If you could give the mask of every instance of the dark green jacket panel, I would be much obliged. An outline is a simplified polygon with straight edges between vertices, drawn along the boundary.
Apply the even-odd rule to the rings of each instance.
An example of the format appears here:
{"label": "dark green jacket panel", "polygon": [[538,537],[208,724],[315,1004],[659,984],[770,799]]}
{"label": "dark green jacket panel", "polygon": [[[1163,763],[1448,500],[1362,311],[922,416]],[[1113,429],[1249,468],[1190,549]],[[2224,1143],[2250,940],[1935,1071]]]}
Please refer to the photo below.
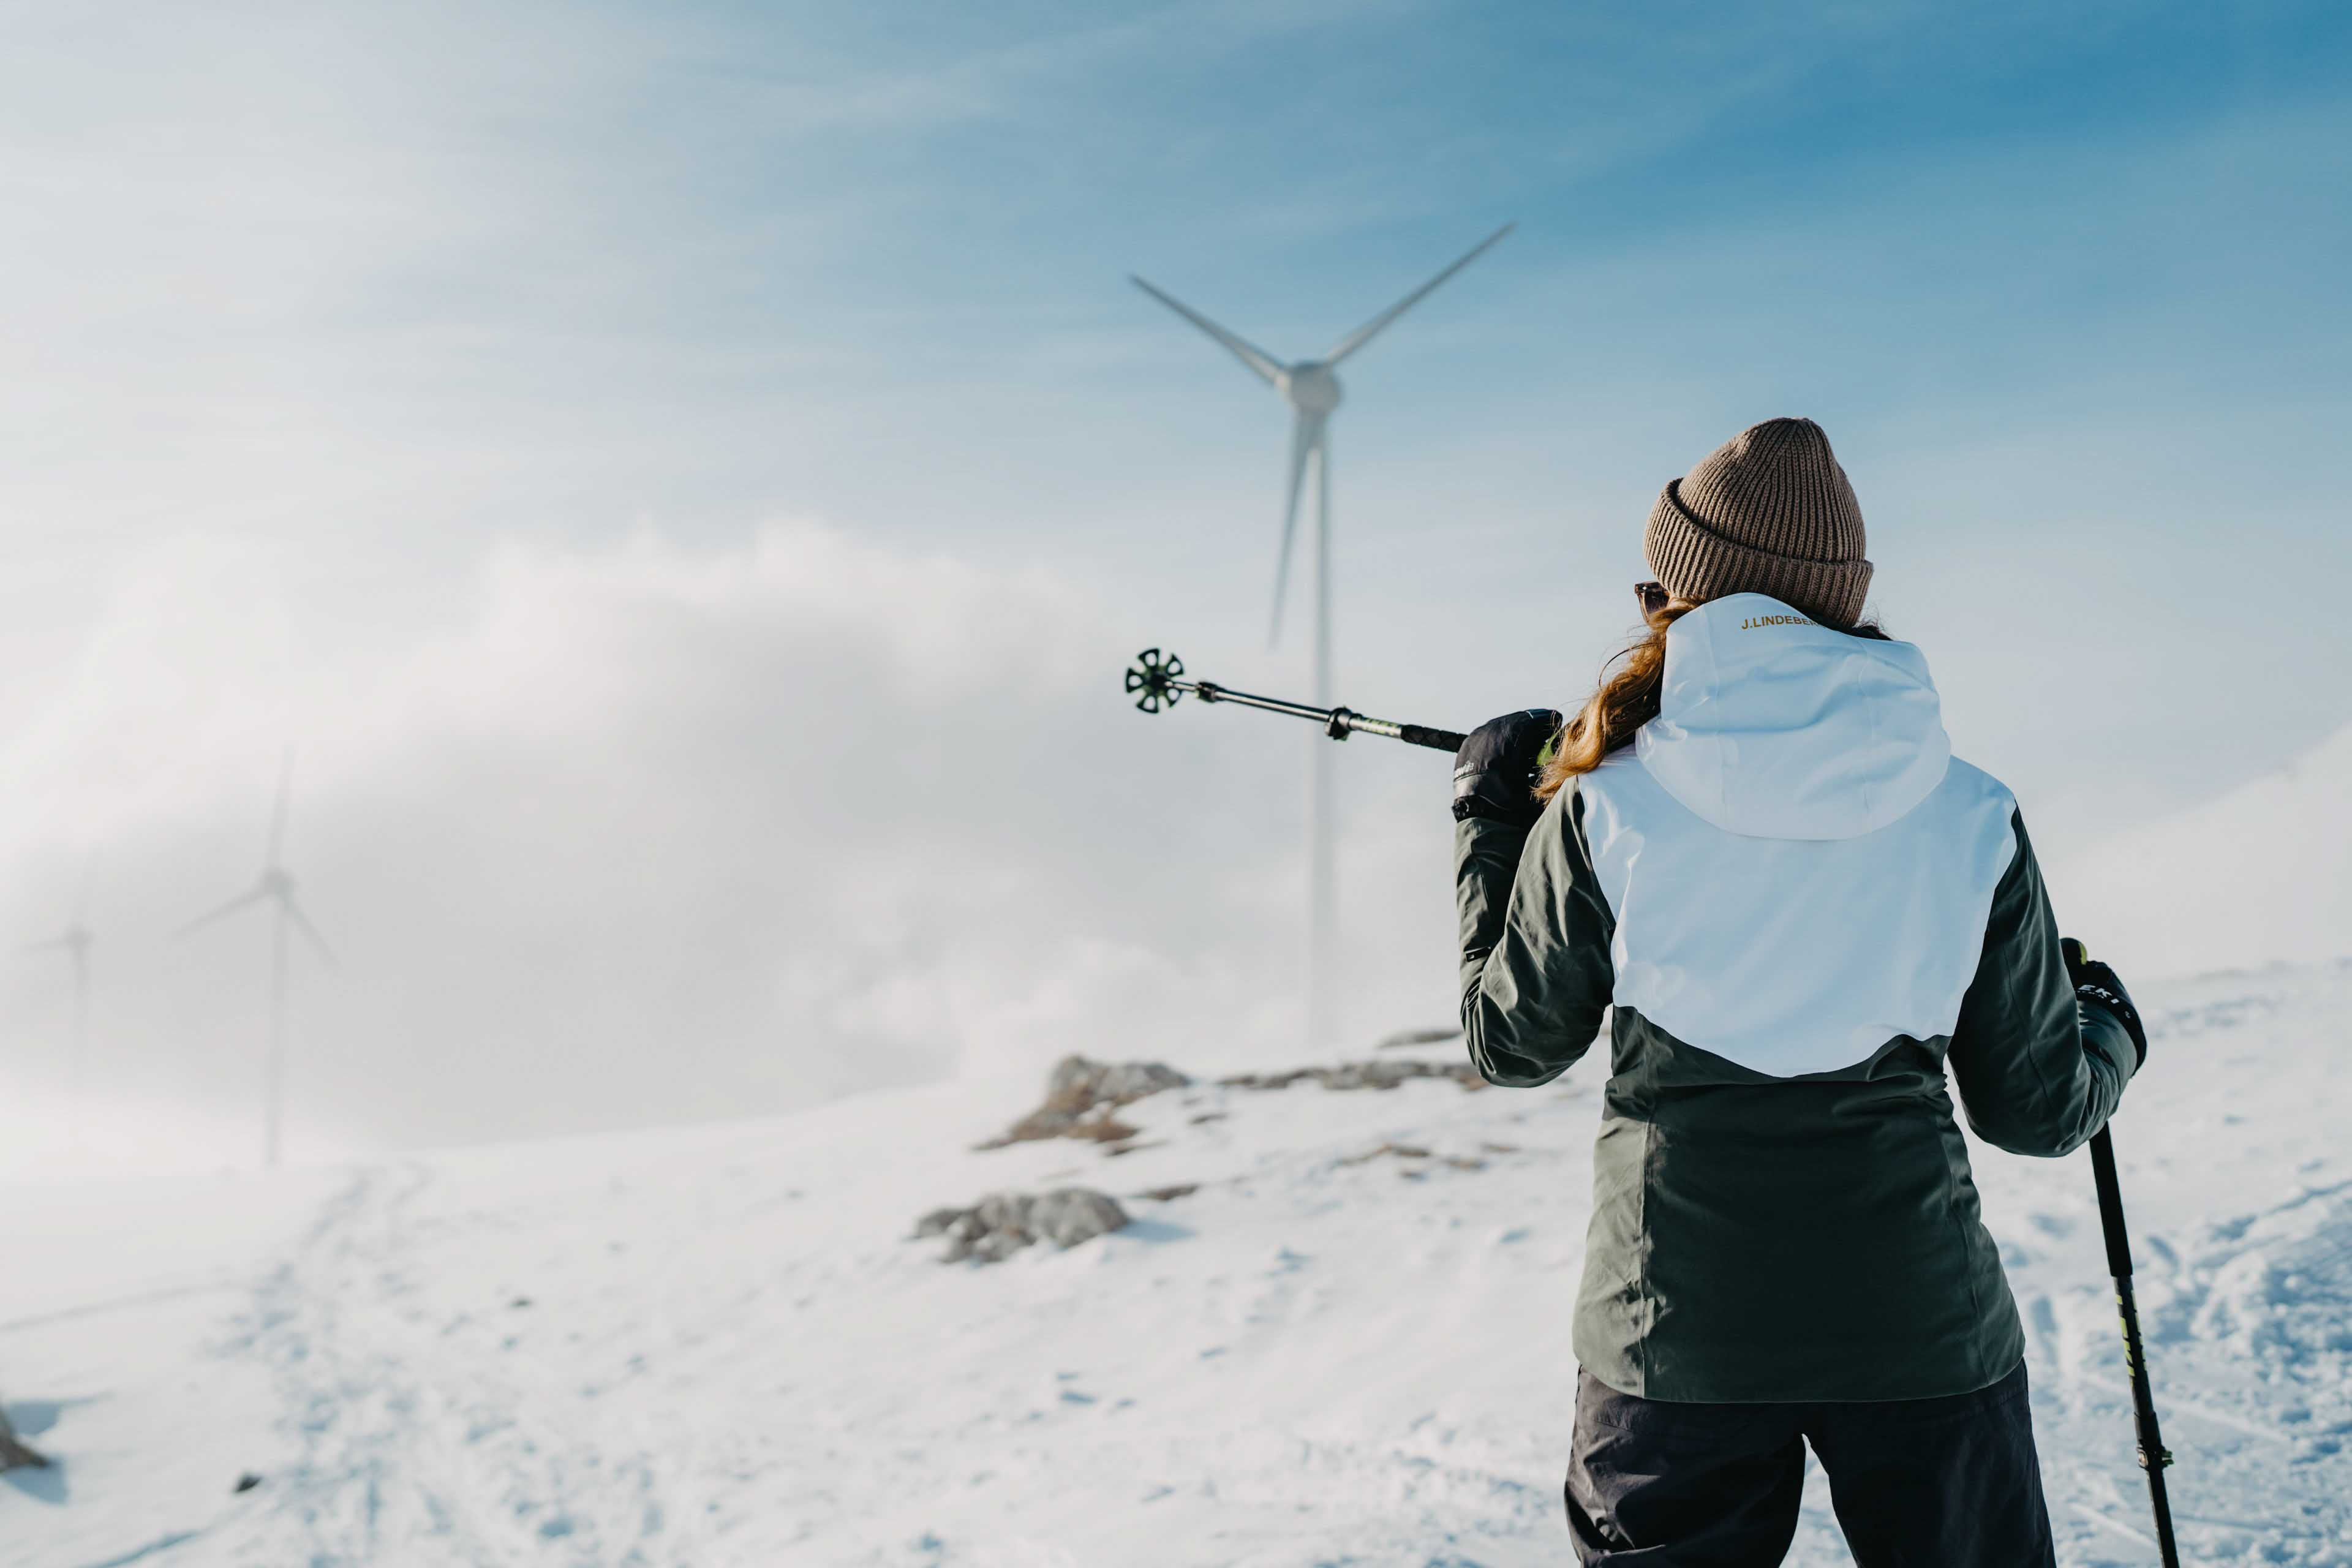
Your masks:
{"label": "dark green jacket panel", "polygon": [[1771,1079],[1674,1037],[1631,1008],[1619,1007],[1612,1018],[1615,1063],[1594,1158],[1594,1204],[1573,1335],[1578,1362],[1610,1387],[1655,1400],[1744,1403],[1926,1398],[1969,1391],[2003,1377],[2023,1355],[2022,1330],[1989,1234],[1942,1077],[1942,1040],[1896,1039],[1857,1068],[1799,1079]]}
{"label": "dark green jacket panel", "polygon": [[1582,803],[1572,790],[1562,790],[1528,830],[1475,816],[1457,822],[1455,852],[1461,955],[1462,1021],[1471,1058],[1489,1082],[1528,1088],[1550,1081],[1584,1055],[1597,1036],[1615,983],[1609,951],[1614,921],[1591,867],[1581,827]]}
{"label": "dark green jacket panel", "polygon": [[2137,1053],[2121,1022],[2102,1008],[2079,1006],[2061,952],[2058,928],[2030,840],[2020,816],[2012,820],[2017,853],[1994,894],[1979,965],[1963,1003],[1948,1051],[1950,1066],[1972,1128],[1984,1140],[2012,1153],[2049,1157],[2065,1155],[2087,1142],[2106,1121],[2137,1065]]}

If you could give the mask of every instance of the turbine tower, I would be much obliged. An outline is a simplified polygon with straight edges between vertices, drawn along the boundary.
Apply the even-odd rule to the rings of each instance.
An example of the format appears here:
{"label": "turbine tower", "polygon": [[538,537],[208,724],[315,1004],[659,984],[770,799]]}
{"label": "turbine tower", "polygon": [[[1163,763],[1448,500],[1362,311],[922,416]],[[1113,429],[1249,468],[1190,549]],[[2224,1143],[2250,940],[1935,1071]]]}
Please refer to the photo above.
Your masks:
{"label": "turbine tower", "polygon": [[[1283,527],[1278,549],[1268,647],[1278,645],[1304,479],[1311,458],[1316,477],[1312,679],[1315,704],[1327,708],[1334,705],[1331,631],[1330,464],[1329,425],[1344,396],[1336,367],[1363,348],[1392,322],[1510,233],[1515,224],[1505,225],[1417,289],[1339,342],[1322,358],[1283,363],[1136,275],[1130,280],[1234,354],[1290,405],[1293,414]],[[1329,1044],[1334,1024],[1331,992],[1337,906],[1332,754],[1319,739],[1311,743],[1307,787],[1307,1034],[1311,1045]]]}
{"label": "turbine tower", "polygon": [[28,945],[26,952],[63,952],[71,962],[73,990],[70,1079],[78,1142],[84,1113],[90,1013],[92,953],[96,939],[87,921],[93,866],[86,862],[70,923],[60,935]]}
{"label": "turbine tower", "polygon": [[295,899],[295,881],[283,867],[283,851],[289,805],[294,755],[290,748],[283,755],[264,868],[255,887],[183,926],[178,934],[185,936],[253,905],[268,904],[273,910],[268,1037],[266,1076],[265,1165],[273,1169],[279,1163],[288,1025],[289,960],[291,932],[298,928],[325,963],[331,966],[335,958],[326,941]]}

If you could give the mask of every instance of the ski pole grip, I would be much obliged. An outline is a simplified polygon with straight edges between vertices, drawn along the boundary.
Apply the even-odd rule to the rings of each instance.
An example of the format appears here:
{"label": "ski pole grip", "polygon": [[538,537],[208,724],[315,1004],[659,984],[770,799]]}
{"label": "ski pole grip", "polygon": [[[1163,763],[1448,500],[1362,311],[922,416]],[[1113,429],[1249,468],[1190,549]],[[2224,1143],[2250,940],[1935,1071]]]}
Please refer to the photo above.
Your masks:
{"label": "ski pole grip", "polygon": [[1453,752],[1457,752],[1468,737],[1462,733],[1408,723],[1400,725],[1398,738],[1411,744]]}

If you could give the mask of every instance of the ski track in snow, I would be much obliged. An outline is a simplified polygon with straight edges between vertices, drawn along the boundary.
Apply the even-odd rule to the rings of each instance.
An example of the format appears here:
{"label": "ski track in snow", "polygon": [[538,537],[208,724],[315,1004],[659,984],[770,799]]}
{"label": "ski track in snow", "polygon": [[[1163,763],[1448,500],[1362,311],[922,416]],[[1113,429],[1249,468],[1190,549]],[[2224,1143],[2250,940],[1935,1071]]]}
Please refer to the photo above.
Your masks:
{"label": "ski track in snow", "polygon": [[[1598,1062],[1540,1091],[1475,1090],[1428,1080],[1384,1092],[1172,1090],[1122,1111],[1150,1144],[1119,1157],[1073,1141],[971,1149],[1035,1102],[1034,1081],[959,1084],[861,1099],[770,1121],[422,1157],[310,1177],[303,1225],[182,1240],[173,1271],[130,1279],[118,1265],[0,1322],[0,1373],[61,1464],[47,1480],[0,1483],[0,1564],[56,1568],[856,1564],[882,1568],[1338,1568],[1343,1564],[1510,1568],[1570,1560],[1558,1498],[1574,1373],[1566,1337],[1580,1258]],[[2341,1131],[2352,965],[2151,986],[2157,1042],[2116,1129],[2183,1552],[2194,1563],[2352,1566],[2352,1154]],[[2027,1327],[2036,1420],[2063,1563],[2079,1568],[2155,1561],[2087,1161],[2024,1162],[1977,1147],[1978,1175]],[[994,1267],[940,1266],[938,1243],[904,1239],[916,1214],[991,1190],[1077,1182],[1120,1194],[1138,1223],[1066,1253],[1036,1247]],[[1848,1562],[1815,1470],[1790,1562],[1810,1568]],[[1197,1190],[1164,1202],[1136,1194],[1179,1182]]]}
{"label": "ski track in snow", "polygon": [[384,1563],[646,1564],[664,1520],[651,1458],[600,1422],[572,1418],[561,1429],[540,1420],[529,1384],[562,1373],[506,1334],[493,1356],[452,1356],[436,1352],[478,1325],[471,1315],[437,1312],[423,1287],[430,1244],[410,1209],[436,1179],[429,1165],[414,1162],[360,1172],[327,1206],[292,1255],[267,1277],[232,1353],[257,1357],[270,1368],[299,1461],[272,1481],[268,1516],[236,1560],[333,1568]]}

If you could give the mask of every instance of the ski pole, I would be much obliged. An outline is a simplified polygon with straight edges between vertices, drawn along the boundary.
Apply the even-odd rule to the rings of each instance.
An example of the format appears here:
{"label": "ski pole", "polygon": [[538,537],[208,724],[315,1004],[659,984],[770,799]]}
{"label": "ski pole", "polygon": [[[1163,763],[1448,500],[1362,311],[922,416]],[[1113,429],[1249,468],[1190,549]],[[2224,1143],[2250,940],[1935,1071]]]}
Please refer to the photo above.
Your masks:
{"label": "ski pole", "polygon": [[[2179,1563],[2164,1471],[2173,1461],[2160,1436],[2132,1284],[2132,1262],[2110,1128],[2103,1126],[2091,1141],[2090,1149],[2109,1271],[2114,1284],[2134,1408],[2134,1421],[2139,1464],[2147,1473],[2163,1568],[2179,1568]],[[2087,952],[2079,942],[2066,938],[2061,944],[2071,976],[2078,976]]]}
{"label": "ski pole", "polygon": [[1466,737],[1463,733],[1369,717],[1344,707],[1328,709],[1238,691],[1207,680],[1182,679],[1185,670],[1181,658],[1154,647],[1143,650],[1125,675],[1125,691],[1137,696],[1136,708],[1155,714],[1176,704],[1189,691],[1204,703],[1227,702],[1310,720],[1322,724],[1328,736],[1343,742],[1351,733],[1360,732],[1396,739],[1415,745],[1449,752],[1458,751]]}

